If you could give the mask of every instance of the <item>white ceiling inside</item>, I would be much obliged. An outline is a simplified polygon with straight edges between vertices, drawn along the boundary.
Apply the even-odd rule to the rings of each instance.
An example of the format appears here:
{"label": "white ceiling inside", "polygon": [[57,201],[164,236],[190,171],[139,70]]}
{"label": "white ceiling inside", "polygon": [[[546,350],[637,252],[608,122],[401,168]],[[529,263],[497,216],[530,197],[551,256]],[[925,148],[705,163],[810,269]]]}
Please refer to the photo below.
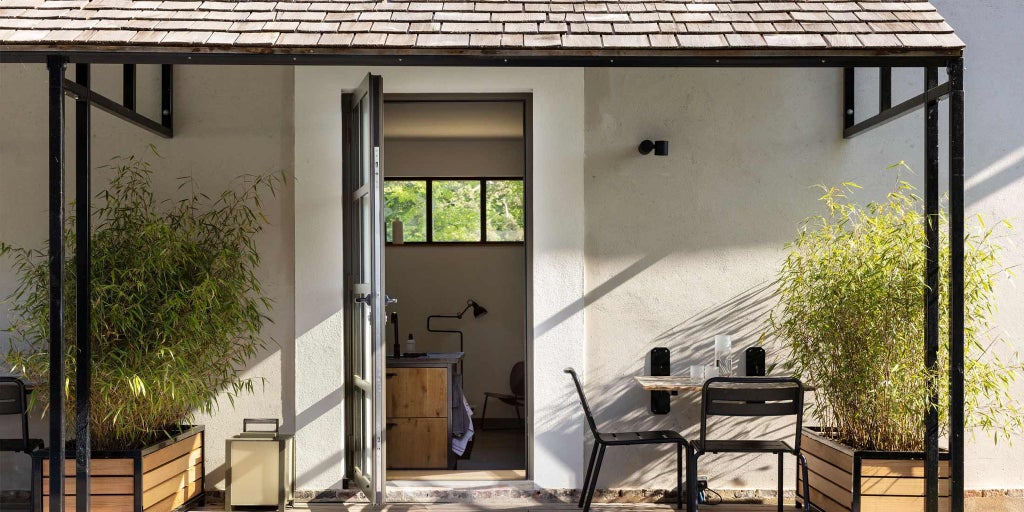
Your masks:
{"label": "white ceiling inside", "polygon": [[473,139],[490,138],[521,138],[523,134],[523,108],[521,102],[493,102],[464,101],[460,102],[384,102],[383,119],[384,138],[439,138],[448,139],[469,138]]}

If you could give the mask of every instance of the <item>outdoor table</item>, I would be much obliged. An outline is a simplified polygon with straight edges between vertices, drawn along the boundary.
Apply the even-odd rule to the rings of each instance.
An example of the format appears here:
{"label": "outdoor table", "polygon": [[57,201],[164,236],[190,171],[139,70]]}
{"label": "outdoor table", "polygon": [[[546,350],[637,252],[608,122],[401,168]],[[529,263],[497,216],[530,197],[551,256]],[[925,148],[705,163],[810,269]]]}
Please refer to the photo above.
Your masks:
{"label": "outdoor table", "polygon": [[[691,391],[702,391],[705,380],[701,379],[695,379],[685,376],[635,376],[634,379],[645,391],[666,391],[670,392]],[[813,391],[815,387],[804,384],[804,391]]]}

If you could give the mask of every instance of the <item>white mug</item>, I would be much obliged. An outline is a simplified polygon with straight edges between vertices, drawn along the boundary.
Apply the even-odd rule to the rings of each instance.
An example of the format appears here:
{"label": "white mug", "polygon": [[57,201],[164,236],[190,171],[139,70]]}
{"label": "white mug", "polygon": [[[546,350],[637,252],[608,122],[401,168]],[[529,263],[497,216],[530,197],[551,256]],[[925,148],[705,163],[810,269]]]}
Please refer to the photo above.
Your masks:
{"label": "white mug", "polygon": [[691,365],[689,368],[690,375],[690,379],[697,381],[703,381],[705,376],[705,367],[702,365]]}

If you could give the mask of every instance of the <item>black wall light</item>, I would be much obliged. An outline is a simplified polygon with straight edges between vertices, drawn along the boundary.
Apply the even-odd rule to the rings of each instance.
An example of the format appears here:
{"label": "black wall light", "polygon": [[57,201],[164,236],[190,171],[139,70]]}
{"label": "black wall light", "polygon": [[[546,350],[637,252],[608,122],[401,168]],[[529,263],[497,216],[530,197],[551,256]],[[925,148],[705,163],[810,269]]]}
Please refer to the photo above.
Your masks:
{"label": "black wall light", "polygon": [[660,140],[659,141],[643,140],[638,147],[639,152],[644,155],[650,154],[653,150],[656,156],[665,156],[669,154],[668,145],[668,141]]}

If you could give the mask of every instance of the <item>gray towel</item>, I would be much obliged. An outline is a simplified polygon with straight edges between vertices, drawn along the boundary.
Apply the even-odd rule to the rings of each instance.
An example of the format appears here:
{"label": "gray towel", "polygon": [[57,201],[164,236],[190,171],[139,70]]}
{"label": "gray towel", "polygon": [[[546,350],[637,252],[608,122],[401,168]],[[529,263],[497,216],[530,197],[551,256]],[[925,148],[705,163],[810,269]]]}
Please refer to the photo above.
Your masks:
{"label": "gray towel", "polygon": [[451,406],[452,430],[453,436],[460,437],[464,435],[467,431],[471,430],[471,421],[470,412],[465,406],[464,394],[462,384],[463,377],[460,373],[453,377]]}

